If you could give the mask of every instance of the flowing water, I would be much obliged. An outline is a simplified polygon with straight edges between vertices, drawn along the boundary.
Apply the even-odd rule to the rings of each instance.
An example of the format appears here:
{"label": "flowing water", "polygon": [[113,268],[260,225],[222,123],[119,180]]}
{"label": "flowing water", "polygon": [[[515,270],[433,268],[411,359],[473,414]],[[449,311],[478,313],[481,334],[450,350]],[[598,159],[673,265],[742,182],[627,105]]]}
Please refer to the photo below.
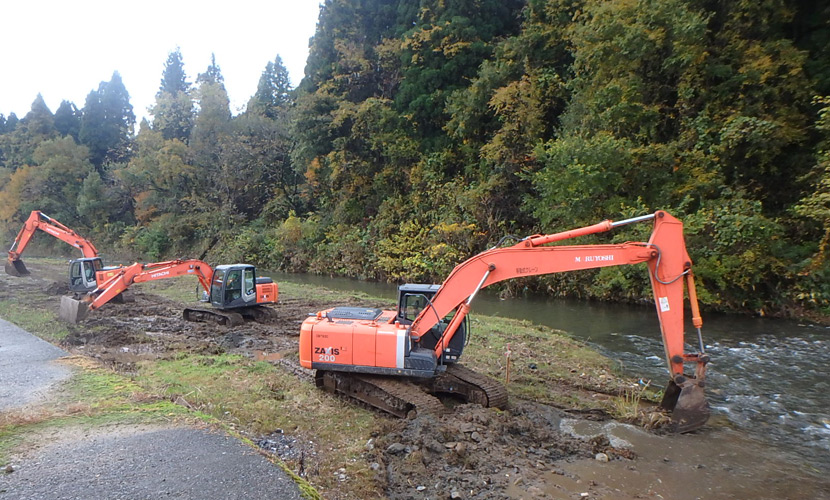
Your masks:
{"label": "flowing water", "polygon": [[[712,360],[708,368],[707,394],[713,413],[708,436],[695,438],[701,445],[717,447],[718,442],[734,448],[766,450],[765,461],[771,452],[777,458],[767,469],[767,474],[791,468],[809,476],[826,477],[830,474],[830,381],[827,368],[830,364],[830,328],[790,321],[721,314],[704,314],[703,338],[706,349]],[[559,300],[540,297],[526,297],[502,300],[485,290],[473,302],[472,313],[524,319],[568,332],[571,336],[586,341],[622,364],[624,371],[660,386],[668,380],[658,322],[653,306],[632,306]],[[319,276],[270,273],[277,281],[310,283],[350,292],[359,291],[394,300],[397,288],[393,285]],[[689,323],[686,341],[697,347],[697,338]],[[745,462],[757,460],[757,454],[742,455]]]}

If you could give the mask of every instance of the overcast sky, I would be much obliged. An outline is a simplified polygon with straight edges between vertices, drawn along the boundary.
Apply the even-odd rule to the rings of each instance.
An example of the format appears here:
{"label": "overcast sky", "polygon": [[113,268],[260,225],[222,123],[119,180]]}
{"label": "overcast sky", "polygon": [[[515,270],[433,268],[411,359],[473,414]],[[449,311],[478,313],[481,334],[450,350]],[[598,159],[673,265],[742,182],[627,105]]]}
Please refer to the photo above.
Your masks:
{"label": "overcast sky", "polygon": [[110,80],[114,71],[120,73],[139,121],[148,115],[146,110],[154,101],[168,54],[179,46],[188,78],[192,84],[198,74],[206,70],[213,52],[224,77],[234,115],[241,110],[255,91],[259,78],[267,63],[280,55],[295,87],[302,79],[310,38],[314,34],[321,0],[204,0],[195,2],[176,0],[0,0],[0,16],[3,47],[0,51],[0,113],[6,116],[13,112],[21,119],[28,113],[39,92],[54,114],[62,100],[69,100],[81,109],[89,92],[97,89],[101,82]]}

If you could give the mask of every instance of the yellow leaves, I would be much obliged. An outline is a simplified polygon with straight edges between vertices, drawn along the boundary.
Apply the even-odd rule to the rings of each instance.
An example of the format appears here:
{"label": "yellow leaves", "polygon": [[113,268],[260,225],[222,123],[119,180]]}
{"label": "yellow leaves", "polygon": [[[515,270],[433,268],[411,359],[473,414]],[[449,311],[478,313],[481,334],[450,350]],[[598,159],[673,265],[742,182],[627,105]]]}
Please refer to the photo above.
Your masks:
{"label": "yellow leaves", "polygon": [[23,166],[11,174],[9,181],[5,184],[0,192],[0,221],[14,225],[13,223],[17,222],[16,217],[23,195],[24,188],[30,175],[31,167],[27,166]]}
{"label": "yellow leaves", "polygon": [[292,211],[287,219],[283,223],[280,228],[280,241],[296,244],[302,240],[303,236],[302,220],[297,217],[295,213]]}

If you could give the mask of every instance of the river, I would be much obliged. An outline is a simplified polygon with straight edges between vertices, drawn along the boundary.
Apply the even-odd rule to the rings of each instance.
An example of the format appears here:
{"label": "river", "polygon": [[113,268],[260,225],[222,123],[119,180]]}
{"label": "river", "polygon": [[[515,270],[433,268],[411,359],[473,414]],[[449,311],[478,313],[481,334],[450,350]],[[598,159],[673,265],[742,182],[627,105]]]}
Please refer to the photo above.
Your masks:
{"label": "river", "polygon": [[[830,363],[830,328],[792,321],[711,313],[704,315],[703,337],[706,349],[712,359],[708,369],[707,395],[713,410],[710,425],[743,441],[740,446],[756,446],[774,450],[780,460],[798,469],[826,476],[830,470],[830,382],[826,371]],[[608,356],[620,362],[625,372],[661,386],[668,380],[658,322],[653,306],[634,306],[533,297],[502,299],[484,290],[472,303],[472,313],[524,319],[561,330],[592,345]],[[309,283],[347,292],[362,292],[394,300],[396,289],[395,285],[319,276],[266,272],[278,281]],[[697,339],[689,322],[686,339],[696,346]]]}

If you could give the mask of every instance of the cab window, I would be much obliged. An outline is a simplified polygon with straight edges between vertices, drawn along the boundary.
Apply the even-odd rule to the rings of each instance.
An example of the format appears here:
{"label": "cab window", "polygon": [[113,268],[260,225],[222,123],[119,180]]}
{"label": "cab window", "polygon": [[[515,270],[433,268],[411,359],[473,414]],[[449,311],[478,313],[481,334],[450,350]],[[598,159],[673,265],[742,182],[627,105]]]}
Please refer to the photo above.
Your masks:
{"label": "cab window", "polygon": [[95,270],[93,266],[93,261],[84,261],[83,264],[84,272],[84,276],[86,281],[93,281],[95,278]]}
{"label": "cab window", "polygon": [[255,290],[255,280],[254,271],[252,268],[244,269],[244,285],[245,295],[250,295],[254,294]]}
{"label": "cab window", "polygon": [[81,262],[73,262],[70,267],[70,280],[73,285],[77,285],[81,283],[81,276],[82,278],[81,269]]}
{"label": "cab window", "polygon": [[235,269],[237,270],[232,270],[227,273],[227,280],[225,286],[226,293],[225,299],[227,303],[238,299],[241,297],[242,285],[242,281],[241,270]]}
{"label": "cab window", "polygon": [[427,300],[425,296],[420,294],[406,294],[404,298],[404,308],[403,313],[406,320],[414,321],[414,320],[427,305]]}

